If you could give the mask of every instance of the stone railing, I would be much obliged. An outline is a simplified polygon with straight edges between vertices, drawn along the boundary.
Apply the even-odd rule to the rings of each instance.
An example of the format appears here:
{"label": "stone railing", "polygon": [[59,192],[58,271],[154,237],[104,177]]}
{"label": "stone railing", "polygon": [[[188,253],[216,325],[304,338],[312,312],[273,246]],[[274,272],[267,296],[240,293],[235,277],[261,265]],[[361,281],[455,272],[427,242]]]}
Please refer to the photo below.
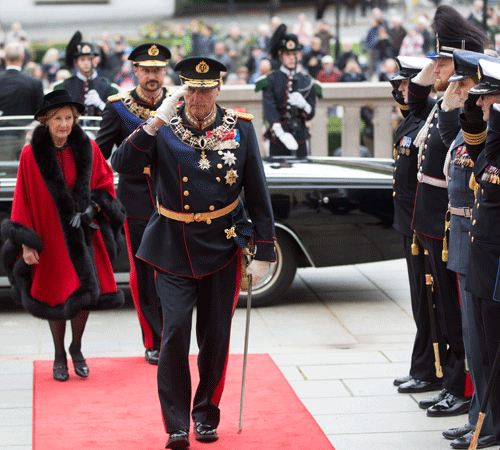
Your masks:
{"label": "stone railing", "polygon": [[[317,101],[315,116],[310,123],[311,141],[311,156],[328,156],[328,150],[327,111],[330,106],[343,106],[342,135],[342,146],[343,156],[355,157],[359,156],[360,138],[360,107],[370,104],[374,109],[374,157],[392,158],[393,139],[392,114],[393,108],[396,104],[391,94],[392,88],[389,82],[361,82],[359,83],[323,83],[323,98]],[[254,115],[253,122],[256,130],[261,130],[263,122],[262,101],[262,92],[254,93],[254,85],[224,85],[221,90],[217,102],[223,106],[231,108],[236,107],[245,108],[247,112]],[[267,154],[262,144],[261,154]]]}

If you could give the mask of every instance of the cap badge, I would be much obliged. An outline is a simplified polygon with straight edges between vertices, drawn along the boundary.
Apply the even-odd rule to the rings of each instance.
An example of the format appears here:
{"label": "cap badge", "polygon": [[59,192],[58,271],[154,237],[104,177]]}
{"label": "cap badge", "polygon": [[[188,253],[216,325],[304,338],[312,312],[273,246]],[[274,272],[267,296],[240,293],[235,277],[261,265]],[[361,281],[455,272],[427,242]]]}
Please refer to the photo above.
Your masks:
{"label": "cap badge", "polygon": [[157,46],[156,45],[152,45],[148,50],[148,54],[151,56],[157,56],[159,54],[159,50]]}
{"label": "cap badge", "polygon": [[481,71],[479,66],[478,69],[478,79],[481,80]]}
{"label": "cap badge", "polygon": [[91,49],[89,45],[84,45],[81,50],[81,53],[91,53]]}
{"label": "cap badge", "polygon": [[293,50],[295,47],[295,42],[292,40],[288,40],[285,45],[288,50]]}
{"label": "cap badge", "polygon": [[201,61],[196,67],[196,72],[199,73],[206,73],[209,71],[209,67],[207,63],[205,61]]}

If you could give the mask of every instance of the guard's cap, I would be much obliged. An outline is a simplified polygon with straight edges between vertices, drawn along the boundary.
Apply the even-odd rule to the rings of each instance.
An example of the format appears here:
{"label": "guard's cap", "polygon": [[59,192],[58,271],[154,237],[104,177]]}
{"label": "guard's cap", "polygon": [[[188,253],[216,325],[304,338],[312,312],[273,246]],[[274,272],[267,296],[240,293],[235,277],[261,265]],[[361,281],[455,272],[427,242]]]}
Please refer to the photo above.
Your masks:
{"label": "guard's cap", "polygon": [[436,39],[436,52],[428,57],[432,59],[443,58],[452,58],[454,50],[466,50],[478,53],[484,53],[484,49],[483,46],[477,43],[468,41],[464,39],[442,39],[437,36]]}
{"label": "guard's cap", "polygon": [[485,60],[484,59],[479,61],[478,66],[478,72],[479,84],[469,90],[470,93],[481,95],[484,95],[500,93],[500,60],[495,61]]}
{"label": "guard's cap", "polygon": [[171,53],[169,49],[161,44],[150,43],[146,43],[138,46],[132,51],[128,57],[129,60],[133,61],[134,65],[146,67],[167,67],[168,61],[171,57]]}
{"label": "guard's cap", "polygon": [[183,83],[194,89],[211,89],[220,86],[222,80],[220,72],[227,72],[227,68],[225,65],[214,59],[205,57],[187,57],[175,64],[174,71],[180,72],[180,77]]}
{"label": "guard's cap", "polygon": [[391,79],[391,81],[399,81],[407,79],[414,75],[418,73],[425,67],[430,63],[429,59],[424,57],[406,56],[399,56],[395,58],[396,62],[399,72],[396,76]]}
{"label": "guard's cap", "polygon": [[477,75],[479,61],[483,59],[495,62],[496,58],[480,53],[463,50],[455,50],[453,53],[453,64],[455,73],[448,80],[449,82],[453,82],[472,77]]}
{"label": "guard's cap", "polygon": [[75,59],[80,56],[88,55],[95,56],[99,55],[100,53],[98,49],[94,44],[87,42],[81,42],[76,45],[74,56]]}

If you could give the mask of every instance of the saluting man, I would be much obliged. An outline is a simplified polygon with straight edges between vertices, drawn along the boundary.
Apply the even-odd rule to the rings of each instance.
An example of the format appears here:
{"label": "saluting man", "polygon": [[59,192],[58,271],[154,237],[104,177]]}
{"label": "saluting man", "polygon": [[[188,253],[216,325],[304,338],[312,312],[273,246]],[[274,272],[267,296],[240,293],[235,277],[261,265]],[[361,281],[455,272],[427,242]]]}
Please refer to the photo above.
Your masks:
{"label": "saluting man", "polygon": [[[124,141],[112,156],[112,165],[119,173],[139,176],[148,165],[155,185],[157,208],[146,228],[137,256],[156,268],[156,285],[163,309],[163,334],[158,371],[158,390],[164,421],[169,438],[166,448],[189,447],[190,412],[194,423],[194,438],[205,443],[219,439],[216,429],[220,420],[219,402],[223,391],[228,353],[231,320],[240,289],[242,248],[250,236],[255,235],[256,247],[255,257],[246,269],[254,284],[267,273],[270,261],[275,260],[273,214],[256,135],[249,116],[216,105],[221,83],[220,72],[228,70],[224,65],[210,58],[191,57],[180,61],[173,69],[179,73],[184,86],[164,101],[154,116]],[[191,409],[191,380],[188,360],[193,306],[197,306],[198,367],[200,379]],[[253,223],[248,221],[240,194],[243,188],[245,193],[245,203]],[[176,109],[177,101],[183,95],[186,103]]]}
{"label": "saluting man", "polygon": [[[127,211],[125,229],[130,265],[130,281],[131,293],[138,316],[145,348],[145,360],[152,364],[158,364],[162,330],[162,318],[161,305],[155,287],[153,267],[135,256],[150,217],[154,210],[154,195],[149,174],[149,168],[145,168],[144,173],[137,175],[120,175],[119,179],[117,195]],[[118,146],[161,105],[166,96],[166,89],[162,86],[167,64],[171,56],[169,49],[163,45],[152,43],[145,43],[135,48],[127,58],[134,63],[134,72],[138,79],[140,85],[131,90],[109,97],[103,113],[103,117],[96,141],[106,160],[110,157],[115,144]]]}
{"label": "saluting man", "polygon": [[[429,58],[405,56],[395,58],[400,72],[390,81],[394,88],[393,95],[399,106],[404,119],[398,127],[395,134],[394,155],[395,159],[393,177],[394,219],[394,227],[401,235],[407,265],[413,314],[417,330],[412,353],[409,375],[394,380],[394,385],[398,386],[398,393],[411,393],[426,392],[442,388],[442,380],[436,377],[434,365],[434,355],[425,279],[425,271],[424,252],[420,248],[418,254],[412,254],[413,231],[411,225],[417,186],[417,165],[418,149],[414,144],[417,134],[423,125],[423,120],[410,113],[408,105],[408,79],[412,76],[417,74],[430,63]],[[439,343],[440,353],[444,355],[445,343],[441,338]],[[433,106],[428,106],[428,114]]]}

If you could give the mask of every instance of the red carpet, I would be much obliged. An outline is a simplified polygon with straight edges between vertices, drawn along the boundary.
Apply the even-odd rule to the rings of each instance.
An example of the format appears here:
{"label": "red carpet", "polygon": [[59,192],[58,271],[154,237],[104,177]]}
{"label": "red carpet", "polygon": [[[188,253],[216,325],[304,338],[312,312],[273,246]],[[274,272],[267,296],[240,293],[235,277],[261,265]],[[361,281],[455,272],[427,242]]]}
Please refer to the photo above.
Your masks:
{"label": "red carpet", "polygon": [[[71,449],[100,450],[159,450],[164,448],[167,438],[163,426],[156,386],[156,367],[146,363],[143,358],[88,358],[91,374],[87,380],[78,378],[70,367],[70,379],[62,383],[52,379],[52,361],[34,361],[33,450],[64,450]],[[333,446],[304,406],[271,358],[265,354],[255,354],[248,357],[246,388],[242,432],[238,435],[242,363],[243,355],[230,355],[226,385],[221,402],[221,422],[218,428],[220,439],[214,443],[198,443],[191,432],[191,450],[238,450],[297,449],[332,450]],[[196,364],[195,356],[190,356],[192,369]]]}

